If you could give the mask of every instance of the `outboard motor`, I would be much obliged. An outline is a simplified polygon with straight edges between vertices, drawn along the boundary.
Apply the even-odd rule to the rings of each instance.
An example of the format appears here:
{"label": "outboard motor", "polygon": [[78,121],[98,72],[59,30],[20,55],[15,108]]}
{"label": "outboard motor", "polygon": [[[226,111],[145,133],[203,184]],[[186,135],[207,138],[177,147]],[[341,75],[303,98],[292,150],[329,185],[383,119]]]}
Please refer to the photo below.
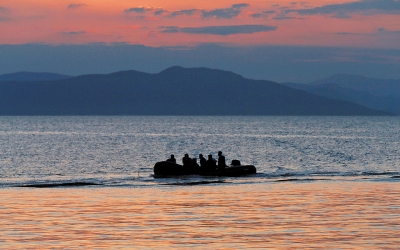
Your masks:
{"label": "outboard motor", "polygon": [[231,165],[234,166],[240,166],[241,164],[239,160],[232,160]]}

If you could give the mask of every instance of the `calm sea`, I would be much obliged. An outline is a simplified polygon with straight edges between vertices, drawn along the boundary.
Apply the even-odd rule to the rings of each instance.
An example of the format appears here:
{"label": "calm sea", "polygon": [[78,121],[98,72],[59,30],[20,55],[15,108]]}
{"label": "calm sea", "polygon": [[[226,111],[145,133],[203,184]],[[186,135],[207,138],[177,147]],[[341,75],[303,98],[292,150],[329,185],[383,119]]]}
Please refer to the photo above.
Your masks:
{"label": "calm sea", "polygon": [[[233,249],[266,248],[289,249],[297,248],[376,249],[397,249],[400,243],[400,117],[0,117],[0,249],[101,249],[196,248]],[[155,179],[152,175],[154,163],[167,159],[173,153],[179,160],[186,152],[191,156],[215,154],[223,150],[228,163],[234,159],[257,166],[257,174],[243,178],[188,177]]]}

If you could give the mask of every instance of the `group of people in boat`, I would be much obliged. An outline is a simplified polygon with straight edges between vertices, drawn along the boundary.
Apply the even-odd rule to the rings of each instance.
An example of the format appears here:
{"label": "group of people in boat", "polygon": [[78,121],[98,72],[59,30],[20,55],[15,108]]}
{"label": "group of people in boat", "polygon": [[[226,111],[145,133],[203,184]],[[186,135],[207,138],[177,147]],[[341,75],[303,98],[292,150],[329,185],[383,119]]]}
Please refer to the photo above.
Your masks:
{"label": "group of people in boat", "polygon": [[[195,158],[191,158],[190,159],[189,154],[186,153],[182,159],[182,163],[184,167],[192,168],[197,169],[204,171],[211,171],[222,170],[226,168],[225,156],[223,155],[221,151],[218,151],[218,160],[214,159],[212,155],[210,154],[208,155],[208,159],[205,159],[203,155],[199,153],[199,158],[200,164],[197,163],[197,159]],[[176,163],[176,160],[173,154],[171,157],[165,161]]]}

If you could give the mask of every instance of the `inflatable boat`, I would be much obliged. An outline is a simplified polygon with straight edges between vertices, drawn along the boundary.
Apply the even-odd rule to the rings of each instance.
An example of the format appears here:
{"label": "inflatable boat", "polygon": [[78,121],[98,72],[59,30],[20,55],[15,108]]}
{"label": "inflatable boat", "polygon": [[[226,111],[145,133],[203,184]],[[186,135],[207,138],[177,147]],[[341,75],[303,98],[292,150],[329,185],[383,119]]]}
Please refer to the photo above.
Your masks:
{"label": "inflatable boat", "polygon": [[256,168],[252,165],[243,165],[227,166],[224,170],[204,171],[199,168],[193,168],[184,166],[171,162],[166,161],[162,161],[156,163],[154,167],[154,177],[169,177],[189,175],[212,176],[221,176],[232,177],[243,176],[257,173],[256,172]]}

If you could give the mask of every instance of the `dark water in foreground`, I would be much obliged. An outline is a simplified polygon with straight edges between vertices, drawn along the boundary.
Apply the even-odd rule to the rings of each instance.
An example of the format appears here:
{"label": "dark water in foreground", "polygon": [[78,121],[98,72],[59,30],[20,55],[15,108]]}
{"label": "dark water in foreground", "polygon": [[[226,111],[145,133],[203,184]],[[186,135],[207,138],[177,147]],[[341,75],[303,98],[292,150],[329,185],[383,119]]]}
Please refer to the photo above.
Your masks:
{"label": "dark water in foreground", "polygon": [[[400,118],[396,117],[0,117],[0,249],[129,249],[170,248],[259,249],[266,248],[289,249],[297,248],[342,249],[397,249],[400,242],[400,153]],[[258,171],[257,175],[240,178],[215,178],[191,177],[153,179],[152,172],[154,162],[166,159],[172,152],[179,159],[186,152],[192,155],[215,153],[222,149],[228,161],[238,158],[242,163],[255,165]]]}

